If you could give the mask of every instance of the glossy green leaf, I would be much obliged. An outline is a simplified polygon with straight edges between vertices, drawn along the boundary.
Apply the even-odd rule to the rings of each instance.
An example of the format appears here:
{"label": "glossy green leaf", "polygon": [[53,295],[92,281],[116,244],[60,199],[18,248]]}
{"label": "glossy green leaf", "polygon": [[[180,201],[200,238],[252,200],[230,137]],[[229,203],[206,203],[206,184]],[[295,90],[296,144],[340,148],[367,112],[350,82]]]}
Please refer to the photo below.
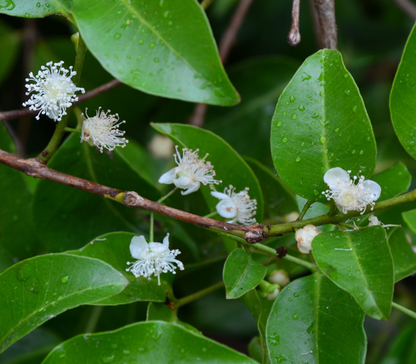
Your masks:
{"label": "glossy green leaf", "polygon": [[[211,162],[214,167],[216,174],[216,178],[224,182],[215,188],[222,192],[223,188],[228,187],[231,183],[236,189],[236,193],[248,187],[250,198],[257,200],[257,213],[255,217],[258,222],[262,221],[263,215],[263,198],[259,182],[250,168],[244,160],[222,139],[211,132],[195,127],[189,125],[177,124],[151,124],[155,129],[171,138],[175,143],[187,148],[194,150],[199,149],[199,156],[202,157],[209,153],[207,160]],[[201,189],[208,205],[213,211],[219,200],[210,195],[210,188],[202,186]]]}
{"label": "glossy green leaf", "polygon": [[248,350],[249,356],[255,360],[259,363],[263,363],[263,352],[261,343],[260,338],[256,335],[250,342],[248,346]]}
{"label": "glossy green leaf", "polygon": [[[33,255],[39,249],[37,240],[35,235],[33,221],[30,210],[32,205],[33,197],[23,173],[0,163],[0,190],[3,191],[0,213],[0,272],[13,264],[13,261],[25,259]],[[0,125],[0,149],[13,153],[15,153],[15,149],[14,144],[3,125]]]}
{"label": "glossy green leaf", "polygon": [[364,313],[349,294],[335,285],[324,276],[317,274],[295,280],[285,287],[275,300],[268,320],[266,329],[268,346],[272,363],[300,363],[339,364],[364,363],[366,351],[366,337],[363,327]]}
{"label": "glossy green leaf", "polygon": [[397,282],[416,272],[416,253],[413,251],[411,243],[407,239],[404,230],[401,228],[397,228],[388,233],[388,240],[391,252],[393,259],[395,275],[395,282]]}
{"label": "glossy green leaf", "polygon": [[244,249],[237,248],[231,252],[224,265],[223,276],[226,292],[226,299],[232,299],[239,298],[247,292],[256,287],[264,279],[266,272],[266,267],[255,261],[248,255]]}
{"label": "glossy green leaf", "polygon": [[194,364],[197,359],[203,363],[217,363],[215,362],[238,364],[248,363],[252,364],[257,363],[244,355],[206,338],[172,324],[160,321],[154,322],[144,322],[125,327],[115,331],[95,334],[80,335],[73,338],[56,347],[44,361],[43,364],[61,363],[68,364],[109,362],[120,363],[129,362],[152,363],[184,363]]}
{"label": "glossy green leaf", "polygon": [[380,197],[377,202],[392,198],[397,196],[408,191],[411,183],[412,177],[408,170],[404,164],[399,162],[394,165],[386,170],[371,177],[371,181],[372,180],[378,183],[381,187],[381,193]]}
{"label": "glossy green leaf", "polygon": [[0,352],[48,320],[69,309],[80,305],[94,302],[118,293],[124,289],[129,282],[122,275],[107,264],[98,260],[85,257],[79,257],[67,254],[57,254],[39,256],[20,262],[8,269],[0,275],[0,284],[2,288],[2,294],[0,300]]}
{"label": "glossy green leaf", "polygon": [[166,97],[196,102],[202,102],[218,105],[233,105],[239,102],[239,97],[224,71],[208,21],[203,10],[195,0],[173,0],[169,1],[149,0],[142,2],[103,0],[74,0],[72,10],[78,27],[89,49],[107,71],[124,83],[148,93]]}
{"label": "glossy green leaf", "polygon": [[2,56],[0,59],[0,84],[11,72],[11,68],[14,66],[19,49],[20,38],[17,32],[11,29],[3,23],[0,23],[0,53]]}
{"label": "glossy green leaf", "polygon": [[169,275],[161,274],[161,285],[159,286],[156,278],[153,277],[150,281],[146,278],[142,277],[137,278],[130,272],[126,271],[128,261],[136,261],[132,258],[129,247],[132,237],[137,234],[122,232],[116,232],[101,236],[93,240],[84,247],[78,250],[68,252],[69,254],[80,255],[101,260],[107,263],[125,276],[129,284],[123,291],[118,294],[95,303],[103,305],[113,305],[124,304],[139,301],[144,301],[165,302],[167,292],[171,290],[170,284],[164,279]]}
{"label": "glossy green leaf", "polygon": [[[148,229],[143,224],[143,220],[133,209],[129,209],[119,204],[99,196],[49,181],[42,180],[37,187],[34,204],[34,218],[38,234],[48,251],[61,251],[79,248],[92,239],[107,232],[125,230],[140,233],[140,228]],[[50,162],[48,166],[59,171],[118,189],[137,191],[140,195],[154,200],[159,198],[160,194],[145,178],[141,177],[137,171],[117,149],[111,154],[101,153],[86,143],[80,144],[78,135],[70,135]]]}
{"label": "glossy green leaf", "polygon": [[337,285],[351,294],[356,300],[366,314],[376,319],[389,319],[393,294],[394,276],[394,267],[385,231],[380,225],[355,231],[338,231],[322,233],[315,237],[312,244],[312,252],[317,264],[324,274]]}
{"label": "glossy green leaf", "polygon": [[400,142],[406,151],[414,158],[416,158],[416,144],[415,140],[416,124],[416,107],[414,101],[416,97],[416,76],[414,72],[414,66],[416,59],[416,27],[413,27],[406,44],[392,87],[390,97],[390,110],[391,118],[395,132],[398,137]]}
{"label": "glossy green leaf", "polygon": [[60,14],[66,17],[68,17],[71,11],[72,0],[25,0],[24,1],[18,0],[2,0],[0,3],[0,13],[5,14],[11,16],[15,16],[29,18],[42,18],[54,14]]}
{"label": "glossy green leaf", "polygon": [[279,178],[266,167],[254,159],[249,157],[244,157],[244,159],[255,174],[260,184],[262,190],[263,196],[267,196],[267,201],[264,206],[264,218],[269,219],[279,217],[283,217],[293,212],[297,212],[298,210],[295,195],[281,182]]}
{"label": "glossy green leaf", "polygon": [[360,93],[352,77],[345,67],[340,53],[334,50],[324,49],[309,57],[298,70],[280,97],[272,120],[271,139],[271,146],[274,165],[282,180],[296,193],[305,198],[313,200],[323,199],[322,191],[328,189],[322,178],[327,170],[334,167],[340,167],[346,170],[352,170],[352,175],[356,175],[360,169],[365,177],[369,177],[374,170],[376,161],[376,145],[371,125]]}
{"label": "glossy green leaf", "polygon": [[402,216],[404,220],[413,233],[416,233],[416,209],[414,210],[406,211],[402,213]]}

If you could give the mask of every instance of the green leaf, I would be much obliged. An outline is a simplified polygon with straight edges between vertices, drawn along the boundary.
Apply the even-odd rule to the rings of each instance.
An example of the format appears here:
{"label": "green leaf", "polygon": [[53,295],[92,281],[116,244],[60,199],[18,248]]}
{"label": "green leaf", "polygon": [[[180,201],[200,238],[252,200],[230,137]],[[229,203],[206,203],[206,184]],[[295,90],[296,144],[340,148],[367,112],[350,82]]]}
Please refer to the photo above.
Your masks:
{"label": "green leaf", "polygon": [[198,3],[193,0],[172,0],[168,1],[150,0],[142,2],[103,0],[74,0],[72,10],[79,30],[89,49],[110,74],[132,87],[151,94],[194,102],[203,102],[216,105],[233,105],[239,102],[239,97],[224,71],[206,15]]}
{"label": "green leaf", "polygon": [[404,230],[401,228],[397,228],[388,233],[388,240],[391,252],[393,259],[395,275],[395,282],[397,282],[416,272],[416,253],[413,251],[411,243],[407,239]]}
{"label": "green leaf", "polygon": [[[33,197],[23,173],[18,171],[0,163],[0,190],[8,193],[2,193],[2,199],[0,213],[0,272],[13,264],[13,260],[21,260],[29,257],[35,254],[39,249],[37,240],[35,235],[31,209]],[[3,125],[0,125],[0,149],[13,153],[15,153],[15,149],[14,144]]]}
{"label": "green leaf", "polygon": [[224,265],[223,276],[226,292],[226,299],[233,299],[240,297],[257,286],[264,279],[266,272],[266,267],[255,261],[248,255],[244,249],[237,248],[231,252]]}
{"label": "green leaf", "polygon": [[396,164],[380,173],[377,174],[371,177],[371,180],[376,181],[381,187],[381,193],[380,197],[377,201],[382,201],[391,198],[395,197],[403,193],[407,192],[410,186],[412,177],[408,170],[404,164],[400,162],[396,163]]}
{"label": "green leaf", "polygon": [[317,274],[296,280],[285,287],[275,300],[267,324],[267,341],[272,363],[298,363],[341,364],[364,363],[366,351],[366,336],[363,328],[364,314],[352,297],[345,290],[340,289],[324,276]]}
{"label": "green leaf", "polygon": [[110,362],[137,362],[139,359],[141,363],[171,363],[176,362],[194,364],[198,357],[202,363],[217,363],[215,362],[238,364],[248,363],[252,364],[257,363],[244,355],[206,338],[172,324],[160,321],[161,322],[142,322],[110,332],[88,335],[80,335],[73,338],[56,347],[43,362],[43,364],[50,364],[64,361],[67,364]]}
{"label": "green leaf", "polygon": [[307,58],[288,85],[279,99],[272,122],[271,137],[271,146],[274,165],[281,178],[293,191],[304,198],[313,200],[324,199],[321,192],[327,188],[322,178],[328,169],[338,167],[352,171],[352,175],[356,175],[360,169],[365,177],[369,177],[374,170],[376,161],[376,145],[371,125],[360,93],[352,77],[345,67],[340,52],[333,50],[324,49]]}
{"label": "green leaf", "polygon": [[390,314],[394,281],[394,270],[392,258],[385,231],[380,225],[355,231],[348,231],[344,232],[338,231],[322,233],[315,237],[312,244],[312,252],[317,264],[324,274],[337,285],[351,294],[356,300],[366,314],[376,319],[387,320]]}
{"label": "green leaf", "polygon": [[281,181],[278,177],[277,177],[267,168],[254,159],[249,157],[244,157],[244,159],[257,177],[262,190],[263,196],[267,196],[268,203],[264,204],[264,214],[265,219],[269,219],[279,217],[283,217],[293,212],[297,212],[298,210],[297,204],[295,196]]}
{"label": "green leaf", "polygon": [[107,264],[95,259],[64,254],[38,256],[18,263],[8,269],[0,275],[0,284],[2,288],[2,294],[0,300],[0,352],[4,351],[9,346],[48,320],[69,309],[80,305],[94,302],[116,294],[123,290],[129,282],[122,275]]}
{"label": "green leaf", "polygon": [[29,18],[43,18],[43,17],[55,14],[60,14],[66,17],[70,16],[71,8],[72,4],[72,0],[23,0],[25,1],[17,0],[2,0],[0,3],[0,13],[5,14],[11,16],[15,16]]}
{"label": "green leaf", "polygon": [[17,32],[14,31],[4,24],[0,22],[0,53],[2,56],[0,59],[0,84],[11,72],[11,68],[15,65],[15,61],[20,47],[20,38]]}
{"label": "green leaf", "polygon": [[134,261],[131,255],[129,247],[131,240],[136,234],[124,232],[115,232],[98,237],[79,250],[67,252],[69,254],[79,255],[93,258],[101,260],[105,262],[121,273],[128,280],[129,284],[123,291],[118,294],[95,303],[102,305],[114,305],[125,304],[138,301],[144,301],[165,302],[167,292],[171,291],[170,283],[163,280],[169,275],[161,274],[161,286],[158,285],[157,278],[153,278],[149,281],[148,279],[143,277],[137,278],[130,272],[126,271],[128,261]]}
{"label": "green leaf", "polygon": [[[48,251],[61,251],[79,248],[92,239],[107,232],[128,230],[140,233],[141,229],[147,229],[147,226],[143,226],[143,219],[133,210],[102,197],[53,182],[42,180],[37,187],[34,204],[34,218],[38,234]],[[54,156],[48,166],[59,171],[105,185],[124,190],[132,190],[147,198],[154,200],[159,199],[160,193],[143,177],[136,170],[117,149],[112,154],[102,153],[85,143],[80,144],[79,135],[71,134]]]}
{"label": "green leaf", "polygon": [[416,76],[414,73],[414,64],[416,60],[416,27],[413,27],[406,44],[392,87],[390,97],[390,111],[392,123],[400,142],[406,151],[414,158],[416,158],[416,145],[415,141],[416,121],[416,107],[414,101],[416,97]]}
{"label": "green leaf", "polygon": [[[155,129],[161,133],[167,135],[175,143],[192,150],[199,149],[199,156],[202,157],[209,153],[207,160],[211,162],[215,170],[217,179],[223,179],[223,183],[216,189],[219,191],[231,184],[236,188],[236,193],[248,187],[250,199],[257,199],[257,213],[255,217],[258,222],[263,220],[263,198],[259,182],[250,168],[244,160],[222,139],[213,133],[193,126],[180,124],[151,124]],[[201,190],[208,205],[211,210],[215,212],[215,206],[218,204],[219,200],[211,196],[209,188],[202,186]]]}
{"label": "green leaf", "polygon": [[413,233],[416,233],[416,209],[414,210],[406,211],[402,213],[402,217]]}

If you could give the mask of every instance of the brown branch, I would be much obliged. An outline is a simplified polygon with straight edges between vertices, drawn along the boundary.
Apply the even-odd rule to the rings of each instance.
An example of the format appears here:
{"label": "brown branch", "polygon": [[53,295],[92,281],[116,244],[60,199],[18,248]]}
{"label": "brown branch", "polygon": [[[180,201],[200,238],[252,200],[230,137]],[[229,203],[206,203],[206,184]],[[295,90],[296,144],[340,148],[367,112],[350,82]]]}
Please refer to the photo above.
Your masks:
{"label": "brown branch", "polygon": [[416,20],[416,5],[408,0],[394,0],[399,7],[411,18],[414,20]]}
{"label": "brown branch", "polygon": [[316,31],[318,40],[317,38],[319,48],[337,49],[337,28],[335,16],[335,9],[334,0],[310,0],[313,2],[314,8],[316,12],[317,22],[317,27]]}
{"label": "brown branch", "polygon": [[256,225],[244,226],[235,225],[196,215],[163,205],[145,198],[133,191],[125,191],[109,187],[60,172],[49,168],[40,162],[37,158],[25,159],[16,156],[0,149],[0,163],[4,164],[12,168],[19,170],[29,176],[49,180],[111,199],[128,207],[142,208],[151,211],[212,230],[226,232],[229,234],[244,238],[251,243],[256,243],[262,241],[266,236],[263,230],[263,225],[257,224]]}
{"label": "brown branch", "polygon": [[[94,89],[84,94],[79,96],[77,101],[73,103],[74,106],[101,94],[108,91],[121,84],[119,80],[115,79]],[[16,119],[20,118],[24,116],[35,115],[40,111],[36,110],[29,110],[29,107],[24,109],[14,110],[4,112],[0,112],[0,122],[7,120]]]}
{"label": "brown branch", "polygon": [[[233,15],[229,25],[222,37],[219,46],[219,54],[223,65],[225,65],[228,59],[231,49],[235,43],[238,32],[241,27],[253,0],[241,0],[237,7],[237,8]],[[188,123],[195,126],[202,127],[204,123],[206,112],[208,108],[208,104],[197,104],[194,109],[193,113],[189,119]]]}
{"label": "brown branch", "polygon": [[292,19],[291,28],[287,38],[288,44],[292,46],[295,46],[299,44],[301,40],[301,36],[299,30],[299,22],[300,4],[300,0],[293,0],[292,13]]}

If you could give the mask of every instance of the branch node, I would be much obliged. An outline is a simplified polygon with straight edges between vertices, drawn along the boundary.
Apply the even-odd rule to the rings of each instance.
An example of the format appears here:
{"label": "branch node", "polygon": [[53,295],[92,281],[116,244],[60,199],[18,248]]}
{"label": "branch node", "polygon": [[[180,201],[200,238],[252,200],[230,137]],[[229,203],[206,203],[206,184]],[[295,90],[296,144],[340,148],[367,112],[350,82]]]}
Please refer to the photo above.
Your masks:
{"label": "branch node", "polygon": [[144,199],[137,193],[133,191],[129,191],[125,193],[124,198],[124,203],[126,206],[133,207],[142,207],[143,205]]}
{"label": "branch node", "polygon": [[253,228],[248,231],[245,232],[245,234],[244,238],[247,242],[252,244],[262,242],[267,236],[267,234],[263,231],[263,227],[265,227],[261,224],[258,224],[253,226]]}
{"label": "branch node", "polygon": [[286,256],[288,252],[287,251],[286,247],[285,246],[281,246],[276,248],[275,249],[277,253],[278,257],[278,258],[282,258]]}

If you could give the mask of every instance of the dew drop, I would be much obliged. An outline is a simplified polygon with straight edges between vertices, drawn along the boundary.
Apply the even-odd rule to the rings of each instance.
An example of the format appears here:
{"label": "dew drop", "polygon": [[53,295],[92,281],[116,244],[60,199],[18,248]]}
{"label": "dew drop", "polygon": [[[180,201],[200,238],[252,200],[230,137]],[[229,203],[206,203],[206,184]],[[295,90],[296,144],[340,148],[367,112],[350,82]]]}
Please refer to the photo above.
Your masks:
{"label": "dew drop", "polygon": [[334,133],[337,133],[341,130],[338,128],[337,127],[334,131],[336,132]]}
{"label": "dew drop", "polygon": [[348,77],[348,73],[345,73],[344,76],[344,78],[347,78]]}
{"label": "dew drop", "polygon": [[121,34],[120,33],[116,33],[114,36],[115,39],[120,39],[121,38]]}
{"label": "dew drop", "polygon": [[166,11],[163,13],[163,17],[165,18],[169,18],[168,17],[170,13],[170,11]]}
{"label": "dew drop", "polygon": [[153,44],[152,42],[150,45],[150,48],[154,48],[155,46],[154,42]]}
{"label": "dew drop", "polygon": [[290,96],[290,102],[294,102],[296,100],[294,96]]}
{"label": "dew drop", "polygon": [[358,153],[361,155],[365,154],[364,153],[364,150],[362,150]]}
{"label": "dew drop", "polygon": [[30,14],[29,13],[25,13],[25,17],[28,18],[30,17]]}
{"label": "dew drop", "polygon": [[297,114],[293,114],[292,117],[292,119],[297,119]]}
{"label": "dew drop", "polygon": [[286,115],[287,114],[285,110],[282,114],[282,115]]}
{"label": "dew drop", "polygon": [[312,122],[311,125],[315,125],[316,123],[317,122]]}
{"label": "dew drop", "polygon": [[61,278],[61,282],[65,284],[68,283],[70,277],[68,276],[62,276]]}
{"label": "dew drop", "polygon": [[101,359],[103,363],[110,363],[114,361],[115,357],[115,355],[110,355],[112,356],[102,357]]}
{"label": "dew drop", "polygon": [[301,77],[302,81],[310,80],[311,78],[312,77],[308,74],[304,72]]}
{"label": "dew drop", "polygon": [[282,122],[278,122],[277,125],[277,126],[281,126],[282,124]]}
{"label": "dew drop", "polygon": [[301,160],[300,156],[299,158],[298,156],[296,159],[296,162],[300,162]]}
{"label": "dew drop", "polygon": [[154,62],[157,63],[159,62],[159,58],[154,58]]}
{"label": "dew drop", "polygon": [[299,297],[299,295],[296,291],[293,295],[295,296],[293,297]]}
{"label": "dew drop", "polygon": [[357,111],[357,105],[355,105],[352,109],[352,110],[355,114]]}
{"label": "dew drop", "polygon": [[319,192],[317,190],[313,190],[315,191],[313,192],[315,196],[319,195]]}
{"label": "dew drop", "polygon": [[145,42],[141,39],[139,41],[140,46],[141,45]]}
{"label": "dew drop", "polygon": [[345,90],[345,94],[348,95],[350,94],[350,90]]}
{"label": "dew drop", "polygon": [[305,109],[304,105],[301,105],[298,107],[299,111],[304,111]]}
{"label": "dew drop", "polygon": [[302,147],[306,145],[305,144],[303,141],[301,144]]}
{"label": "dew drop", "polygon": [[352,154],[356,154],[356,150],[352,150],[351,152]]}
{"label": "dew drop", "polygon": [[36,2],[36,6],[39,7],[42,5],[38,2],[37,4]]}
{"label": "dew drop", "polygon": [[291,302],[292,302],[292,298],[288,298],[288,301]]}
{"label": "dew drop", "polygon": [[174,23],[171,21],[169,21],[168,24],[170,26]]}
{"label": "dew drop", "polygon": [[289,140],[285,137],[283,139],[282,137],[282,142],[285,143]]}
{"label": "dew drop", "polygon": [[293,316],[293,320],[294,318],[295,320],[299,318],[299,315],[298,314],[294,314]]}
{"label": "dew drop", "polygon": [[312,116],[312,118],[318,118],[319,116],[319,114],[315,112]]}
{"label": "dew drop", "polygon": [[323,136],[321,136],[320,139],[321,144],[325,144],[326,140],[327,139]]}

